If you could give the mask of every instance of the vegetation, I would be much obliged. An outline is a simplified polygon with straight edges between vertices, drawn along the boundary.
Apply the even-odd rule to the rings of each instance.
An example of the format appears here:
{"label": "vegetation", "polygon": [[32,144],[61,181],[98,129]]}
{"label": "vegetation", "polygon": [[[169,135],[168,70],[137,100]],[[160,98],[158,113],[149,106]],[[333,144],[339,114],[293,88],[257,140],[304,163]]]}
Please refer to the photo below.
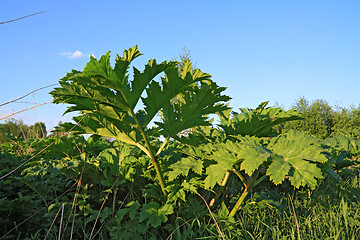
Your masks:
{"label": "vegetation", "polygon": [[42,138],[47,136],[47,132],[45,124],[42,122],[38,122],[34,124],[29,126],[20,121],[14,119],[10,119],[5,121],[5,123],[0,124],[0,144],[11,141],[12,137],[15,138],[22,138],[25,140],[29,138]]}
{"label": "vegetation", "polygon": [[311,102],[302,97],[290,108],[301,113],[303,120],[299,121],[288,122],[282,126],[281,131],[285,132],[291,129],[303,131],[306,131],[320,138],[324,139],[328,137],[339,135],[351,136],[356,137],[360,137],[360,104],[358,108],[352,107],[349,109],[341,107],[331,107],[325,100],[319,99]]}
{"label": "vegetation", "polygon": [[[280,108],[268,107],[266,101],[254,109],[241,108],[239,112],[233,111],[226,103],[230,98],[222,94],[225,89],[212,81],[210,75],[193,68],[189,60],[185,60],[180,64],[174,61],[159,63],[151,59],[142,72],[133,67],[133,75],[128,72],[131,62],[141,55],[136,46],[124,51],[123,57],[117,56],[114,67],[110,65],[109,53],[98,59],[92,58],[83,71],[73,71],[60,80],[60,87],[51,91],[56,103],[70,104],[67,111],[79,112],[73,123],[64,123],[56,128],[61,134],[28,140],[17,138],[1,145],[0,166],[0,231],[3,239],[216,239],[297,239],[299,235],[303,239],[358,239],[360,235],[360,195],[359,156],[360,141],[353,131],[357,126],[354,118],[354,129],[340,136],[331,130],[329,136],[319,127],[315,132],[296,129],[297,124],[308,121],[306,114],[299,109],[286,111]],[[333,129],[342,129],[341,117],[350,113],[345,111],[333,118]],[[209,114],[217,114],[220,119],[220,124],[214,125]],[[20,170],[8,174],[22,164],[26,164]],[[318,113],[318,108],[303,108]],[[93,134],[87,139],[83,138],[84,133]],[[19,146],[32,151],[19,151]],[[328,122],[321,120],[327,127]]]}

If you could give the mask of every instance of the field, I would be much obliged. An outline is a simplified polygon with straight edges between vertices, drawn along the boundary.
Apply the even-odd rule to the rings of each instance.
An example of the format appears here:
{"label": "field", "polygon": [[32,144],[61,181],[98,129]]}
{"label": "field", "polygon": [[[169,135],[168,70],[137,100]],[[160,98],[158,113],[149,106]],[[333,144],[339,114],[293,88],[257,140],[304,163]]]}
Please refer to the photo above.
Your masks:
{"label": "field", "polygon": [[[310,104],[302,98],[294,109],[286,110],[279,107],[269,107],[267,102],[263,102],[255,109],[242,108],[238,113],[227,105],[230,97],[223,94],[224,88],[217,85],[208,74],[193,68],[190,61],[158,63],[151,59],[142,72],[135,68],[131,79],[127,71],[132,61],[141,55],[136,46],[124,51],[123,57],[117,57],[114,67],[110,66],[110,55],[106,54],[98,60],[92,57],[83,71],[73,71],[60,80],[60,86],[51,92],[55,103],[70,105],[67,111],[79,113],[72,122],[61,123],[51,135],[41,134],[42,124],[27,127],[28,135],[1,134],[0,177],[0,239],[264,239],[360,239],[360,177],[359,173],[360,139],[360,109],[336,111],[324,107],[327,102],[321,101]],[[2,125],[1,130],[15,123],[10,121]],[[218,123],[209,117],[217,115]],[[85,139],[83,133],[92,135]]]}

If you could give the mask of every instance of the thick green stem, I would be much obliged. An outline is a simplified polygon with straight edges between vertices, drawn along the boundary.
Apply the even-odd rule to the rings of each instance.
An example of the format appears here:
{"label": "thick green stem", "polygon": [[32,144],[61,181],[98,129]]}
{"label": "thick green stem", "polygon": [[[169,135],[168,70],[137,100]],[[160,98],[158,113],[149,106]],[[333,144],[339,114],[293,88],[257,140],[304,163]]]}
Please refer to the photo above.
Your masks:
{"label": "thick green stem", "polygon": [[160,168],[159,164],[156,157],[153,152],[150,144],[146,136],[144,131],[141,131],[142,134],[147,148],[149,150],[150,156],[151,159],[156,171],[158,178],[161,189],[164,195],[167,196],[167,194],[165,188],[164,180],[163,175]]}
{"label": "thick green stem", "polygon": [[166,145],[168,141],[169,137],[168,139],[167,137],[160,147],[157,152],[156,155],[157,156],[161,153],[163,149]]}
{"label": "thick green stem", "polygon": [[224,189],[225,186],[228,180],[230,175],[230,171],[227,171],[223,179],[221,185],[220,183],[220,188],[215,197],[210,200],[209,205],[211,207],[213,206],[215,202],[222,193],[223,193]]}
{"label": "thick green stem", "polygon": [[245,189],[238,200],[233,208],[229,214],[229,216],[234,217],[237,211],[240,209],[241,205],[248,194],[249,192],[249,187],[247,186],[246,185]]}
{"label": "thick green stem", "polygon": [[[258,169],[253,175],[252,179],[248,185],[245,185],[245,188],[235,205],[229,214],[229,216],[234,217],[238,210],[240,209],[241,205],[244,201],[249,192],[253,189],[253,187],[259,183],[259,181],[257,181],[258,176],[260,171]],[[264,180],[261,177],[259,180],[261,179]]]}
{"label": "thick green stem", "polygon": [[223,186],[221,187],[225,186],[228,180],[230,175],[230,171],[227,171],[224,177],[220,186]]}
{"label": "thick green stem", "polygon": [[232,169],[232,170],[238,177],[244,185],[245,187],[247,185],[246,182],[245,178],[235,169]]}
{"label": "thick green stem", "polygon": [[167,196],[167,191],[166,193],[165,187],[164,178],[159,165],[157,158],[154,153],[151,146],[149,141],[144,130],[144,129],[138,120],[135,113],[131,110],[130,109],[130,113],[134,119],[138,127],[138,129],[141,133],[145,142],[146,150],[147,148],[148,152],[144,152],[148,154],[155,168],[157,175],[158,180],[162,191],[165,196]]}
{"label": "thick green stem", "polygon": [[256,181],[253,185],[253,187],[257,186],[258,184],[264,180],[267,176],[265,175],[263,176],[256,180]]}
{"label": "thick green stem", "polygon": [[117,186],[114,191],[113,199],[112,208],[112,212],[115,213],[116,201],[117,189],[118,191]]}

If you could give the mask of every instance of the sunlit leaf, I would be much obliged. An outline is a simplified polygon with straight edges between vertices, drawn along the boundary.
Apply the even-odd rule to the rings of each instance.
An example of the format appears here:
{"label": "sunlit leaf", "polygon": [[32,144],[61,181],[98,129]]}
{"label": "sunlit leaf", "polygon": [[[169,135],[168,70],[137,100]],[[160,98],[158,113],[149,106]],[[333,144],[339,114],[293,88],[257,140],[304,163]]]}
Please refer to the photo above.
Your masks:
{"label": "sunlit leaf", "polygon": [[181,160],[169,166],[169,167],[171,170],[168,174],[169,180],[171,181],[180,175],[187,176],[190,169],[196,173],[201,175],[203,166],[202,165],[202,161],[192,158],[182,158]]}
{"label": "sunlit leaf", "polygon": [[324,177],[321,168],[316,164],[325,164],[328,160],[325,154],[325,150],[321,145],[317,139],[303,132],[289,131],[287,134],[281,135],[279,137],[272,139],[268,147],[275,155],[267,171],[267,175],[269,175],[271,180],[276,184],[280,183],[284,180],[286,175],[288,175],[290,181],[293,186],[298,187],[307,185],[314,189],[318,179]]}

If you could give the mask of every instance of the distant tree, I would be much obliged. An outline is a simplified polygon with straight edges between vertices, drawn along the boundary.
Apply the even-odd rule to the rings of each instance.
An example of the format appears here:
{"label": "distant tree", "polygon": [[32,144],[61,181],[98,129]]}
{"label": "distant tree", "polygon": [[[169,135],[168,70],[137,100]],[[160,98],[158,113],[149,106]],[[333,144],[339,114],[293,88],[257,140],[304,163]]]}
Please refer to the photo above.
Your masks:
{"label": "distant tree", "polygon": [[335,112],[334,117],[333,135],[337,135],[341,134],[342,135],[356,137],[360,137],[360,106],[359,104],[358,108],[352,107],[349,109],[341,107],[338,107],[338,110]]}
{"label": "distant tree", "polygon": [[0,124],[0,143],[10,142],[9,136],[26,139],[31,138],[42,138],[46,136],[47,134],[46,127],[44,123],[42,122],[38,122],[33,125],[29,126],[23,123],[23,121],[19,120],[12,119],[8,119],[4,123]]}
{"label": "distant tree", "polygon": [[47,136],[47,134],[46,125],[42,122],[37,122],[33,125],[29,126],[28,137],[33,138],[42,138]]}
{"label": "distant tree", "polygon": [[21,131],[19,127],[22,123],[23,122],[17,121],[14,119],[9,119],[5,121],[5,123],[0,124],[0,143],[10,142],[8,141],[10,141],[7,135],[12,135],[16,137],[20,137],[21,135]]}
{"label": "distant tree", "polygon": [[349,136],[360,135],[360,107],[348,109],[341,107],[337,107],[335,108],[328,104],[327,100],[318,99],[311,102],[301,97],[291,108],[291,109],[299,111],[304,119],[290,122],[287,123],[282,126],[279,131],[285,132],[291,129],[303,131],[306,131],[320,138],[324,139],[328,137],[340,134]]}
{"label": "distant tree", "polygon": [[302,114],[303,120],[299,120],[286,123],[283,130],[288,131],[286,130],[292,129],[306,131],[323,139],[329,137],[332,133],[332,129],[334,122],[334,111],[330,105],[324,100],[320,99],[310,102],[304,98],[300,98],[292,107],[293,110],[297,110]]}

